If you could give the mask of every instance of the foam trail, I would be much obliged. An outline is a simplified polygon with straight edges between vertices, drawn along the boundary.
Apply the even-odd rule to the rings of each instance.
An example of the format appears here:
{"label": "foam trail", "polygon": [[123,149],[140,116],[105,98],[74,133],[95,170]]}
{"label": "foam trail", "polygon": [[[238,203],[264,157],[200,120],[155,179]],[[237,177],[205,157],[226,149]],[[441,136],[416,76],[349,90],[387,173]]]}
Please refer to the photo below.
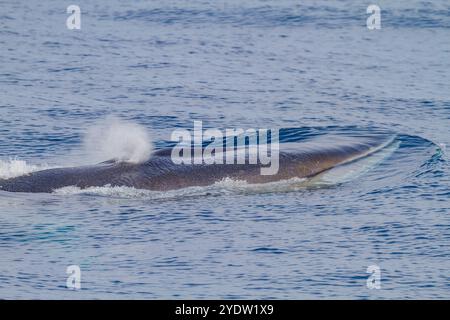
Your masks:
{"label": "foam trail", "polygon": [[145,127],[138,124],[125,121],[115,117],[109,117],[104,120],[99,122],[88,129],[84,137],[83,144],[86,160],[91,163],[100,162],[112,159],[134,163],[142,163],[149,159],[153,149],[150,137]]}
{"label": "foam trail", "polygon": [[244,181],[226,178],[208,186],[194,186],[180,189],[165,191],[154,191],[142,189],[137,189],[132,187],[116,186],[91,187],[84,189],[73,186],[64,187],[54,190],[53,194],[60,195],[75,195],[100,196],[118,198],[148,200],[163,200],[192,197],[232,194],[249,194],[273,192],[283,192],[297,190],[302,188],[303,182],[307,179],[296,178],[275,182],[260,184],[249,184]]}

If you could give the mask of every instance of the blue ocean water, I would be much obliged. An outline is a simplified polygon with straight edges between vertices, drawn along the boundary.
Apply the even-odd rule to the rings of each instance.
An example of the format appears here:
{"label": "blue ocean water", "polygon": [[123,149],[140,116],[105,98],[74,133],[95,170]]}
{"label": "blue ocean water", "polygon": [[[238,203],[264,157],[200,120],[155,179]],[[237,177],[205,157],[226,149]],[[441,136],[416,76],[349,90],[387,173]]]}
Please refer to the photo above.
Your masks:
{"label": "blue ocean water", "polygon": [[[86,192],[70,190],[53,194],[16,194],[0,192],[0,298],[78,299],[97,298],[283,298],[290,299],[329,298],[364,299],[387,298],[449,298],[450,286],[450,187],[448,155],[450,112],[450,4],[446,1],[376,1],[381,8],[382,29],[370,31],[366,27],[368,3],[357,1],[170,1],[76,1],[81,9],[81,30],[67,30],[65,5],[55,1],[43,0],[38,2],[8,1],[0,2],[0,177],[8,177],[45,167],[71,165],[89,160],[83,148],[83,134],[102,119],[112,115],[147,128],[157,149],[168,144],[174,128],[192,128],[194,119],[211,128],[282,128],[281,141],[297,141],[327,134],[357,135],[378,132],[395,134],[398,148],[359,177],[324,187],[289,190],[253,190],[234,183],[157,195],[139,190],[103,188]],[[77,264],[81,270],[81,291],[66,288],[66,267]],[[379,265],[381,289],[367,288],[367,266]]]}

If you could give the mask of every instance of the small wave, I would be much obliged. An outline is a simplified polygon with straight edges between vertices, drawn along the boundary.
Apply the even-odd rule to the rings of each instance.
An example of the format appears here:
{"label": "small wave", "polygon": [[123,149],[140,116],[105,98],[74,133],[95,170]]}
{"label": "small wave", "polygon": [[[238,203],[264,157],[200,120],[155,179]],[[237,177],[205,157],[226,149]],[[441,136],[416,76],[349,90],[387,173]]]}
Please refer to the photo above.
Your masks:
{"label": "small wave", "polygon": [[13,158],[15,159],[4,160],[0,160],[0,179],[7,179],[16,177],[28,174],[35,171],[43,170],[51,168],[47,164],[37,165],[33,165],[28,163],[24,160],[20,160]]}
{"label": "small wave", "polygon": [[441,155],[443,159],[447,160],[448,158],[448,154],[447,145],[444,143],[438,143],[438,151],[439,155]]}

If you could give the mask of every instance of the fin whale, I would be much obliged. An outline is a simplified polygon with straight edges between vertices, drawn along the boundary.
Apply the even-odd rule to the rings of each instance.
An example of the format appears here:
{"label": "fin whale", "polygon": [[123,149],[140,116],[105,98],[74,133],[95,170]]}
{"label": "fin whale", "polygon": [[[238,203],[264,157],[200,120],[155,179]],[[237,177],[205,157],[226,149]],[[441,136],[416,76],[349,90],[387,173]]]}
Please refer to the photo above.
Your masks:
{"label": "fin whale", "polygon": [[76,167],[48,169],[9,179],[0,180],[0,190],[14,192],[51,193],[57,189],[68,186],[74,186],[84,189],[89,187],[114,186],[124,186],[159,191],[164,191],[194,186],[203,186],[210,185],[225,178],[245,181],[249,183],[265,183],[288,179],[296,177],[301,178],[312,177],[329,169],[367,156],[378,151],[392,142],[394,137],[381,136],[359,137],[325,136],[305,142],[287,143],[280,143],[279,162],[279,168],[278,173],[271,175],[260,175],[260,169],[262,165],[258,164],[187,164],[174,164],[171,158],[171,149],[162,149],[155,152],[148,161],[138,164],[123,162],[108,161],[95,165]]}

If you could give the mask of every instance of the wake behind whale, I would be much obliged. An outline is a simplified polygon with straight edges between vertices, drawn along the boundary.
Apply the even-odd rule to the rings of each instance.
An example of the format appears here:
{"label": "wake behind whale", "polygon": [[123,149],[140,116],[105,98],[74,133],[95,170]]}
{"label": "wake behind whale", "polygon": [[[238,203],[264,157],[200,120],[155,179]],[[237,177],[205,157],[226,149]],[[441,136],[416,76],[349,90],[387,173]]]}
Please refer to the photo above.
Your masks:
{"label": "wake behind whale", "polygon": [[262,184],[297,178],[313,178],[333,168],[347,164],[373,155],[382,150],[393,142],[393,137],[384,135],[367,137],[346,137],[330,135],[326,135],[309,141],[292,143],[281,143],[279,149],[279,169],[277,173],[272,175],[261,175],[260,170],[264,165],[260,164],[233,164],[225,163],[221,164],[193,163],[178,164],[173,162],[171,156],[172,149],[161,149],[153,153],[149,160],[142,163],[119,162],[111,160],[95,165],[64,168],[57,168],[38,171],[25,175],[0,181],[0,190],[14,192],[49,193],[62,188],[72,186],[82,189],[107,186],[116,187],[129,187],[157,191],[165,191],[197,186],[208,186],[224,179],[244,181],[249,184]]}

